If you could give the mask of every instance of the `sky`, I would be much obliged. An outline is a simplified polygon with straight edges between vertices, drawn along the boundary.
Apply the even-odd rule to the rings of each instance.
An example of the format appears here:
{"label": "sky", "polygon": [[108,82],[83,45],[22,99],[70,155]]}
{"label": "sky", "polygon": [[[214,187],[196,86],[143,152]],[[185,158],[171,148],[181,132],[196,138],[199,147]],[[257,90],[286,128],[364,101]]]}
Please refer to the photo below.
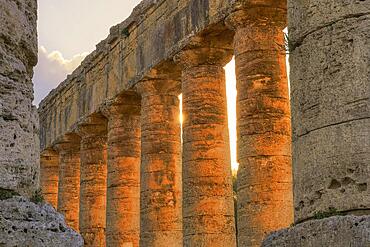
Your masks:
{"label": "sky", "polygon": [[[95,49],[95,45],[108,36],[110,27],[123,21],[129,16],[133,9],[141,0],[134,0],[127,1],[120,0],[38,0],[38,26],[39,58],[38,65],[36,66],[33,80],[34,82],[35,97],[34,102],[37,105],[51,90],[55,88],[79,65],[86,55],[90,53]],[[232,61],[225,67],[226,71],[228,106],[231,158],[233,170],[237,169],[236,154],[236,101],[235,68],[234,61]]]}

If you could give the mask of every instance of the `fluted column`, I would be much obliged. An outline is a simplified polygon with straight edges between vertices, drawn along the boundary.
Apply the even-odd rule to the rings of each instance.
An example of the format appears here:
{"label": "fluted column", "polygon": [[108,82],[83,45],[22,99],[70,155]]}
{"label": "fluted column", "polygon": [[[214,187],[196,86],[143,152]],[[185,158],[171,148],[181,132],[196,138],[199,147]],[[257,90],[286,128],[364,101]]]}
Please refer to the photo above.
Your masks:
{"label": "fluted column", "polygon": [[231,51],[226,49],[207,48],[197,48],[181,52],[175,59],[182,65],[183,119],[183,203],[184,246],[207,246],[211,247],[222,246],[236,246],[234,213],[231,170],[226,96],[225,73],[223,68],[227,62],[231,60]]}
{"label": "fluted column", "polygon": [[80,208],[79,222],[80,228],[80,232],[85,241],[85,246],[97,246],[95,247],[105,246],[106,211],[106,197],[107,175],[107,128],[106,119],[95,115],[87,119],[85,123],[79,126],[79,134],[81,137],[81,155]]}
{"label": "fluted column", "polygon": [[59,151],[59,178],[58,201],[58,212],[62,213],[65,217],[66,223],[71,227],[77,231],[79,230],[79,220],[80,176],[80,139],[77,135],[73,134],[69,134],[64,137],[59,143],[55,145],[55,149]]}
{"label": "fluted column", "polygon": [[40,158],[40,186],[42,194],[46,202],[50,203],[54,208],[57,208],[58,194],[58,178],[59,160],[58,153],[51,149],[46,149],[41,153]]}
{"label": "fluted column", "polygon": [[180,82],[169,80],[154,79],[140,82],[138,86],[138,90],[141,94],[141,136],[142,140],[141,145],[141,197],[140,246],[151,247],[178,247],[182,246],[182,224],[181,167],[181,147],[179,113],[179,107],[178,90],[174,90],[173,85],[177,86]]}
{"label": "fluted column", "polygon": [[140,207],[140,190],[139,188],[140,178],[140,97],[135,94],[126,94],[121,96],[111,105],[105,107],[104,114],[108,119],[108,166],[107,189],[107,206],[106,245],[113,247],[126,246],[139,247]]}
{"label": "fluted column", "polygon": [[232,14],[228,20],[229,24],[235,28],[235,37],[234,42],[237,84],[237,124],[238,158],[239,164],[237,189],[238,201],[238,246],[259,246],[266,235],[272,231],[289,226],[293,221],[291,158],[291,134],[290,111],[284,44],[284,37],[283,30],[286,24],[286,1],[267,1],[266,5],[262,0],[257,7],[252,3],[245,3],[246,6],[239,6],[241,9]]}

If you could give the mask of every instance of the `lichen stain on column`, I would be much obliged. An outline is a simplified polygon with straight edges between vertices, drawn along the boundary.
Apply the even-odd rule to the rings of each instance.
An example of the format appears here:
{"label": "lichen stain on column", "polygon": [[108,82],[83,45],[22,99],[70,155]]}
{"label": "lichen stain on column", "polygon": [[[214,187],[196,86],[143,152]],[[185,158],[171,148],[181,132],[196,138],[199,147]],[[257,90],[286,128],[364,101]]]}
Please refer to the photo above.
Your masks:
{"label": "lichen stain on column", "polygon": [[80,204],[80,213],[79,217],[80,231],[85,241],[85,246],[105,246],[106,212],[107,169],[107,120],[103,117],[99,115],[93,115],[88,118],[85,123],[78,126],[78,133],[81,137],[81,161]]}

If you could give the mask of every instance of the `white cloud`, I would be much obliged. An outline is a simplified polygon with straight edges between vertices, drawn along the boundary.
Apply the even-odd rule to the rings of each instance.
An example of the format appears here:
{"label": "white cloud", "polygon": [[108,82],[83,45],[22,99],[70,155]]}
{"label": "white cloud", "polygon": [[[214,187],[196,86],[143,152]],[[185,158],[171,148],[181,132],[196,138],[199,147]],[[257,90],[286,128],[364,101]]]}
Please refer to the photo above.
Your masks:
{"label": "white cloud", "polygon": [[78,54],[74,56],[70,59],[65,59],[62,53],[58,51],[53,51],[49,53],[44,46],[40,46],[38,55],[39,59],[38,64],[35,68],[35,73],[33,78],[35,93],[35,98],[34,103],[37,104],[54,88],[58,86],[81,62],[89,53],[84,53]]}

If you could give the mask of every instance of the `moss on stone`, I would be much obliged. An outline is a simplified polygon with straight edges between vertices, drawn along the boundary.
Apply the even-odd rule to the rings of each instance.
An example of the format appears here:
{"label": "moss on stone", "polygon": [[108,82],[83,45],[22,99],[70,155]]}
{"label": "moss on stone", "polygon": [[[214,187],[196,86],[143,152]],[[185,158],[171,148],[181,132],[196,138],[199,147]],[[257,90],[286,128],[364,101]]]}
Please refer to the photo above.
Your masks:
{"label": "moss on stone", "polygon": [[18,196],[20,195],[16,192],[12,190],[1,188],[0,189],[0,200],[4,200],[12,198],[14,196]]}

